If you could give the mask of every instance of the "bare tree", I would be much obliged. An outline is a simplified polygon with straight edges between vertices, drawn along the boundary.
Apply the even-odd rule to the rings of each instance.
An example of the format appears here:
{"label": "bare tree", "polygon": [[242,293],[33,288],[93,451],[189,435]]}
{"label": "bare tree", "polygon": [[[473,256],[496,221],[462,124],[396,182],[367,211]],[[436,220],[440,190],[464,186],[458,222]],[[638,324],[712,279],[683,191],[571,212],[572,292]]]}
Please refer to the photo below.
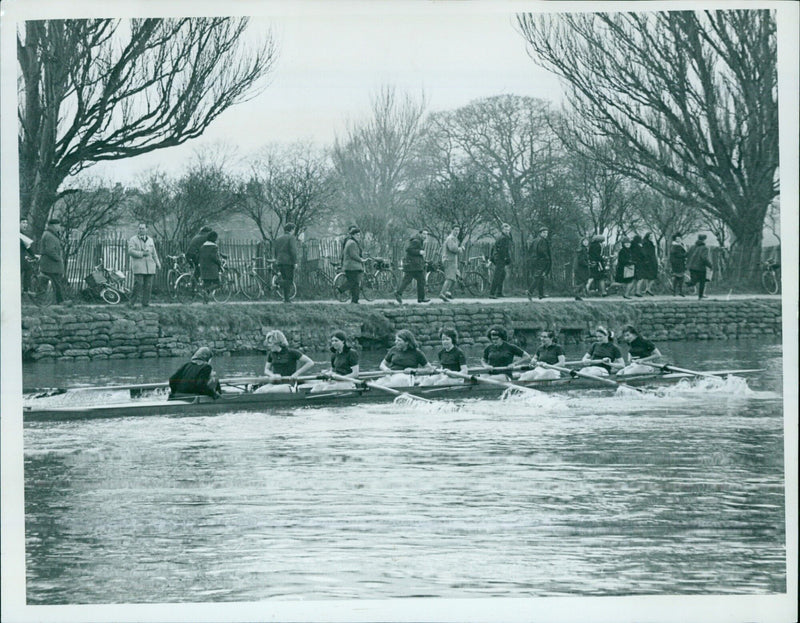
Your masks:
{"label": "bare tree", "polygon": [[64,253],[66,258],[76,256],[89,238],[116,224],[124,213],[129,197],[122,185],[118,184],[111,187],[98,178],[87,178],[73,183],[70,187],[65,189],[55,207],[55,212],[62,223],[64,230]]}
{"label": "bare tree", "polygon": [[99,161],[128,158],[157,149],[178,145],[200,135],[224,110],[255,95],[264,85],[263,79],[270,70],[277,55],[270,36],[257,49],[249,50],[242,36],[249,22],[245,19],[219,18],[187,18],[183,19],[85,20],[63,20],[27,21],[17,37],[18,60],[20,66],[19,135],[21,215],[29,217],[38,236],[66,178]]}
{"label": "bare tree", "polygon": [[[651,185],[667,198],[698,208],[728,224],[736,240],[737,262],[742,277],[754,276],[758,263],[766,209],[778,192],[777,44],[774,12],[761,9],[698,12],[520,15],[517,23],[535,61],[565,79],[568,87],[567,98],[579,126],[574,128],[584,150],[616,171]],[[610,141],[611,153],[596,149]]]}
{"label": "bare tree", "polygon": [[[333,162],[339,180],[341,195],[340,202],[354,222],[371,222],[378,227],[377,216],[382,214],[384,227],[389,220],[397,221],[412,209],[420,175],[416,169],[417,161],[416,156],[420,141],[425,103],[424,97],[416,102],[408,95],[401,98],[393,87],[384,87],[371,101],[371,118],[364,123],[352,125],[343,139],[336,138],[333,150]],[[371,219],[361,219],[361,215],[371,215]],[[374,235],[381,235],[381,231],[373,231]]]}
{"label": "bare tree", "polygon": [[265,150],[252,168],[252,174],[248,181],[240,186],[239,211],[253,221],[264,240],[273,240],[282,232],[284,224],[293,222],[299,235],[311,225],[321,221],[332,212],[331,200],[336,190],[331,175],[331,167],[327,155],[316,152],[309,144],[297,143],[286,147],[273,146]]}

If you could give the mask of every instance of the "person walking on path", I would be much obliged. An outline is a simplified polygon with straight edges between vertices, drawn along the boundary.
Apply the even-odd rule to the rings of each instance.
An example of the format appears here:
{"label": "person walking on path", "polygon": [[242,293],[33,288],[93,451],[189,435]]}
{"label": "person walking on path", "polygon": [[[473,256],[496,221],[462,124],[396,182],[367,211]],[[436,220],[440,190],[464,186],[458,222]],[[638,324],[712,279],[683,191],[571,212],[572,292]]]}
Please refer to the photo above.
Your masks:
{"label": "person walking on path", "polygon": [[707,237],[705,234],[699,234],[694,246],[689,250],[687,258],[687,266],[690,275],[689,288],[697,284],[698,290],[698,299],[704,299],[705,287],[707,279],[707,270],[711,269],[713,265],[710,260],[710,254],[705,242]]}
{"label": "person walking on path", "polygon": [[220,283],[220,273],[222,269],[222,262],[217,244],[218,236],[217,232],[213,230],[207,234],[207,239],[203,244],[198,253],[198,260],[200,276],[203,282],[203,298],[205,303],[208,303],[210,294]]}
{"label": "person walking on path", "polygon": [[544,291],[544,285],[545,277],[550,274],[552,267],[552,263],[551,250],[549,238],[549,230],[541,227],[538,238],[534,241],[532,251],[532,268],[533,276],[531,284],[526,293],[529,301],[532,299],[534,288],[536,289],[539,299],[545,298]]}
{"label": "person walking on path", "polygon": [[575,300],[579,301],[582,300],[581,294],[585,291],[585,288],[590,278],[590,267],[589,248],[590,242],[589,238],[582,238],[573,262],[573,285],[575,289]]}
{"label": "person walking on path", "polygon": [[49,278],[54,289],[56,304],[61,304],[65,299],[66,285],[64,281],[65,267],[65,261],[62,244],[59,235],[61,231],[61,225],[59,219],[51,219],[41,237],[39,242],[40,260],[39,270]]}
{"label": "person walking on path", "polygon": [[403,277],[395,293],[395,298],[399,304],[403,304],[402,294],[412,280],[416,281],[417,293],[417,299],[419,303],[428,303],[430,299],[425,298],[425,260],[423,250],[424,243],[427,237],[427,230],[422,230],[411,236],[405,250],[405,255],[403,263]]}
{"label": "person walking on path", "polygon": [[276,263],[281,275],[281,286],[284,303],[290,303],[290,295],[294,279],[295,268],[299,260],[299,242],[294,234],[295,226],[292,222],[284,225],[284,233],[275,240],[275,244],[274,251]]}
{"label": "person walking on path", "polygon": [[459,264],[459,254],[465,250],[459,243],[460,226],[455,225],[445,240],[442,249],[442,261],[444,276],[444,280],[439,297],[444,301],[449,303],[452,299],[450,289],[457,279]]}
{"label": "person walking on path", "polygon": [[615,282],[625,284],[625,288],[623,292],[623,298],[630,299],[635,283],[634,281],[635,269],[632,244],[630,238],[624,237],[621,241],[622,245],[618,253],[615,275]]}
{"label": "person walking on path", "polygon": [[134,285],[130,300],[130,306],[135,307],[137,296],[141,296],[142,307],[149,306],[152,284],[155,274],[161,265],[153,239],[147,235],[147,225],[141,222],[138,227],[138,233],[128,240],[128,250],[131,270],[134,276]]}
{"label": "person walking on path", "polygon": [[511,262],[511,257],[513,242],[511,235],[511,226],[504,222],[501,227],[501,233],[496,239],[492,247],[490,254],[490,261],[493,266],[493,274],[490,289],[489,298],[499,298],[503,297],[503,285],[506,274],[506,268]]}
{"label": "person walking on path", "polygon": [[687,251],[682,242],[680,232],[673,235],[670,249],[669,258],[672,280],[672,295],[684,297],[683,288],[687,267],[686,263],[687,257]]}
{"label": "person walking on path", "polygon": [[364,270],[364,265],[361,246],[357,240],[361,230],[356,226],[351,226],[348,231],[342,250],[342,267],[346,277],[347,285],[351,295],[351,303],[355,304],[359,304],[360,286],[361,280]]}
{"label": "person walking on path", "polygon": [[606,297],[606,273],[607,269],[605,259],[603,255],[603,246],[604,238],[602,234],[597,234],[592,237],[588,250],[590,277],[586,284],[585,290],[588,296],[592,284],[596,282],[600,293],[602,297]]}
{"label": "person walking on path", "polygon": [[643,297],[638,288],[639,281],[641,280],[644,266],[644,256],[642,244],[642,237],[636,233],[631,240],[630,252],[634,268],[633,282],[632,291],[634,296],[639,297]]}
{"label": "person walking on path", "polygon": [[641,279],[639,283],[639,293],[654,296],[651,288],[658,276],[658,256],[656,246],[652,238],[652,233],[649,232],[645,234],[641,244]]}

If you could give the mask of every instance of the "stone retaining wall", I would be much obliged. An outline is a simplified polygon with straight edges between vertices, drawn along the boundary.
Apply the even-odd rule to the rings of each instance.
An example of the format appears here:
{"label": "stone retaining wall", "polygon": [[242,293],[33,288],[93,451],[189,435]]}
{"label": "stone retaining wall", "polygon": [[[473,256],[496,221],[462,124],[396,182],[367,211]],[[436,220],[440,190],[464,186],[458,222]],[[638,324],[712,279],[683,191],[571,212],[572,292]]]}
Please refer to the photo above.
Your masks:
{"label": "stone retaining wall", "polygon": [[601,323],[617,331],[626,323],[634,323],[644,335],[654,340],[734,339],[760,336],[779,337],[781,333],[781,299],[764,297],[732,300],[602,301],[574,302],[570,301],[467,303],[424,305],[371,305],[355,306],[326,303],[293,304],[231,304],[200,306],[153,306],[147,311],[113,307],[85,306],[66,308],[24,309],[22,324],[23,359],[27,361],[75,361],[176,356],[185,356],[201,345],[209,345],[219,354],[251,353],[262,350],[263,335],[270,329],[281,328],[294,346],[311,351],[325,350],[331,332],[340,328],[360,341],[363,348],[383,348],[391,343],[394,330],[408,327],[425,347],[438,343],[438,328],[448,325],[457,327],[463,344],[487,343],[486,330],[492,324],[504,325],[520,344],[528,343],[538,331],[546,327],[561,333],[561,341],[580,341],[591,328]]}

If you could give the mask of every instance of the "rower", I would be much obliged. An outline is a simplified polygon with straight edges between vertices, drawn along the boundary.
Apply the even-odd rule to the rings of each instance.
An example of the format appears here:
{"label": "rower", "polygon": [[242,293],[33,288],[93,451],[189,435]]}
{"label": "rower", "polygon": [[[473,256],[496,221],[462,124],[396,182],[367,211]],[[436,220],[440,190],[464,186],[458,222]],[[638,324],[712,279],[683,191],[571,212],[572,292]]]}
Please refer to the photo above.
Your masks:
{"label": "rower", "polygon": [[636,328],[631,325],[627,325],[622,331],[622,340],[627,343],[629,351],[628,356],[628,365],[617,373],[621,375],[632,374],[646,374],[655,372],[654,367],[645,364],[662,358],[662,355],[654,343],[642,337]]}
{"label": "rower", "polygon": [[[539,362],[551,365],[565,366],[566,360],[565,354],[563,348],[556,342],[555,333],[551,330],[544,330],[539,335],[540,345],[531,359],[531,364],[535,366]],[[556,370],[540,367],[535,367],[534,369],[524,373],[520,376],[520,380],[534,380],[555,379],[560,378],[560,373]]]}
{"label": "rower", "polygon": [[396,371],[404,371],[409,373],[422,369],[429,369],[430,366],[425,355],[419,348],[416,339],[410,330],[403,329],[397,332],[395,340],[395,345],[389,350],[380,364],[380,369],[387,372]]}
{"label": "rower", "polygon": [[482,360],[483,365],[487,367],[509,367],[521,363],[530,358],[529,354],[518,346],[511,344],[507,341],[508,334],[504,328],[498,325],[494,325],[488,330],[487,335],[490,341],[484,350]]}
{"label": "rower", "polygon": [[458,335],[456,329],[452,327],[443,327],[440,331],[440,335],[442,348],[438,353],[438,359],[441,367],[445,369],[466,374],[469,372],[466,364],[466,357],[463,351],[457,346],[458,342]]}
{"label": "rower", "polygon": [[210,363],[214,352],[209,348],[204,346],[197,349],[190,361],[181,366],[169,379],[170,392],[169,401],[198,395],[206,395],[216,399],[221,395],[221,388],[215,372]]}
{"label": "rower", "polygon": [[[314,365],[313,360],[299,350],[289,347],[288,340],[280,330],[272,330],[266,334],[264,344],[268,351],[263,375],[270,378],[279,378],[284,377],[297,378]],[[291,391],[288,385],[268,385],[262,386],[255,390],[256,393],[283,391]]]}
{"label": "rower", "polygon": [[582,369],[581,372],[594,375],[605,376],[612,372],[612,368],[623,368],[625,364],[620,349],[613,343],[614,337],[613,332],[602,326],[598,326],[595,330],[594,335],[595,341],[582,359],[582,362],[594,364]]}
{"label": "rower", "polygon": [[337,374],[348,377],[357,378],[360,370],[359,365],[359,356],[358,351],[348,345],[346,334],[342,331],[335,331],[330,339],[331,363],[331,371]]}

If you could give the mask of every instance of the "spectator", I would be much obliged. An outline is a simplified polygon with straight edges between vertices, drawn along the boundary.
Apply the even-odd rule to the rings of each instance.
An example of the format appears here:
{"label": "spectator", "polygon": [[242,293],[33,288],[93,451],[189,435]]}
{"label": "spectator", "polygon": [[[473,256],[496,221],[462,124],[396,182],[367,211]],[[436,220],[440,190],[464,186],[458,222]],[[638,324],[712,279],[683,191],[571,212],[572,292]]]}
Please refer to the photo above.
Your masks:
{"label": "spectator", "polygon": [[147,235],[147,225],[141,222],[138,227],[138,233],[128,240],[128,253],[131,258],[130,262],[131,270],[134,276],[134,284],[129,303],[131,307],[135,306],[137,296],[141,295],[141,303],[143,308],[149,306],[153,279],[156,272],[160,267],[160,261],[157,254],[153,239]]}
{"label": "spectator", "polygon": [[506,268],[511,262],[511,257],[513,242],[511,235],[511,226],[504,222],[501,227],[501,232],[493,244],[489,259],[494,268],[493,273],[489,296],[491,298],[499,298],[503,297],[503,285],[506,274]]}
{"label": "spectator", "polygon": [[622,284],[626,284],[623,293],[623,298],[629,299],[635,285],[635,265],[634,254],[631,240],[626,237],[622,239],[622,245],[618,253],[615,277],[615,281]]}
{"label": "spectator", "polygon": [[198,232],[190,241],[185,254],[186,258],[194,272],[195,279],[199,281],[199,268],[198,253],[203,244],[207,239],[208,234],[211,230],[210,226],[205,225],[200,228]]}
{"label": "spectator", "polygon": [[403,292],[413,279],[416,281],[417,291],[417,299],[419,303],[428,303],[430,299],[425,298],[425,260],[423,250],[424,243],[428,235],[427,230],[423,230],[411,236],[405,250],[405,256],[403,264],[403,277],[395,293],[395,297],[398,303],[403,304],[402,296]]}
{"label": "spectator", "polygon": [[707,279],[707,270],[712,268],[709,250],[705,243],[707,236],[704,234],[699,234],[695,244],[688,253],[687,260],[687,265],[690,275],[689,287],[696,285],[698,286],[698,299],[704,299],[705,286]]}
{"label": "spectator", "polygon": [[586,293],[588,294],[593,283],[597,283],[598,289],[602,297],[607,296],[606,289],[607,266],[603,254],[603,247],[604,237],[600,233],[593,236],[588,248],[590,277],[586,284]]}
{"label": "spectator", "polygon": [[21,281],[21,287],[23,292],[29,292],[31,289],[31,282],[33,274],[33,267],[31,261],[36,259],[36,255],[32,251],[33,241],[29,224],[27,219],[24,218],[20,220],[20,259]]}
{"label": "spectator", "polygon": [[630,249],[630,256],[634,267],[634,271],[632,285],[633,296],[640,297],[644,296],[638,291],[638,284],[642,277],[644,269],[644,255],[641,236],[637,234],[634,234],[631,240]]}
{"label": "spectator", "polygon": [[205,303],[208,303],[211,292],[219,286],[220,280],[219,274],[223,267],[217,243],[218,237],[217,231],[212,231],[207,234],[207,239],[200,248],[198,255],[198,260],[200,275],[203,282],[203,298]]}
{"label": "spectator", "polygon": [[348,234],[343,246],[342,255],[342,265],[347,281],[347,286],[351,295],[351,303],[355,304],[359,304],[360,286],[361,278],[364,271],[364,265],[361,246],[358,240],[360,229],[356,226],[351,226],[348,231]]}
{"label": "spectator", "polygon": [[54,289],[56,304],[64,303],[66,285],[64,280],[65,268],[65,261],[62,244],[59,235],[61,231],[61,225],[59,219],[51,219],[41,237],[39,247],[41,256],[39,270],[50,279]]}
{"label": "spectator", "polygon": [[658,256],[656,247],[652,237],[652,233],[648,232],[644,237],[641,244],[641,256],[642,260],[641,264],[641,279],[639,283],[639,293],[654,296],[651,288],[658,276]]}
{"label": "spectator", "polygon": [[683,287],[687,268],[686,264],[687,256],[687,252],[685,247],[682,242],[680,233],[676,233],[672,238],[669,257],[672,280],[672,292],[673,296],[684,296]]}
{"label": "spectator", "polygon": [[284,233],[275,240],[274,250],[276,263],[281,275],[281,286],[284,303],[290,303],[291,299],[291,292],[294,281],[295,268],[299,260],[299,243],[293,232],[295,231],[295,225],[287,222],[284,226]]}
{"label": "spectator", "polygon": [[544,227],[539,229],[539,235],[532,245],[532,265],[533,279],[526,293],[530,301],[535,287],[539,299],[545,298],[544,291],[544,285],[545,277],[550,274],[552,267],[551,249],[549,239],[549,230]]}
{"label": "spectator", "polygon": [[458,274],[459,254],[465,250],[459,243],[460,226],[455,225],[443,243],[441,255],[444,275],[444,280],[441,291],[439,295],[443,301],[448,302],[452,300],[450,289],[455,282]]}
{"label": "spectator", "polygon": [[582,238],[574,259],[573,266],[573,283],[575,290],[575,300],[582,300],[581,294],[588,283],[590,278],[590,265],[589,250],[590,242],[589,238]]}

